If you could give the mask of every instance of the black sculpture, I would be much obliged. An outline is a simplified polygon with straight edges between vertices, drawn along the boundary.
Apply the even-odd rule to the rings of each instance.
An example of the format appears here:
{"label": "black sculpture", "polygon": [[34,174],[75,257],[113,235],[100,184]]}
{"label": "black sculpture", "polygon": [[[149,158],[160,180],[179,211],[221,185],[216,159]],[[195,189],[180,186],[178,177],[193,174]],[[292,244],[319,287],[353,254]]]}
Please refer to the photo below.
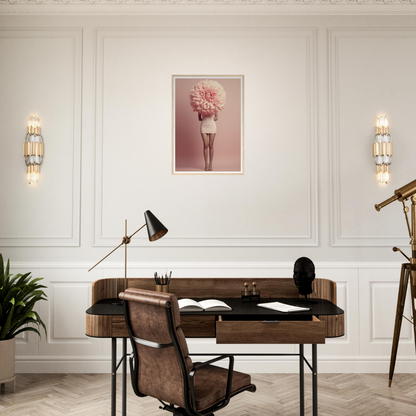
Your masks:
{"label": "black sculpture", "polygon": [[312,293],[312,282],[315,278],[315,267],[313,262],[309,258],[305,257],[302,257],[295,261],[294,268],[294,272],[293,276],[295,284],[298,289],[300,294],[305,296]]}

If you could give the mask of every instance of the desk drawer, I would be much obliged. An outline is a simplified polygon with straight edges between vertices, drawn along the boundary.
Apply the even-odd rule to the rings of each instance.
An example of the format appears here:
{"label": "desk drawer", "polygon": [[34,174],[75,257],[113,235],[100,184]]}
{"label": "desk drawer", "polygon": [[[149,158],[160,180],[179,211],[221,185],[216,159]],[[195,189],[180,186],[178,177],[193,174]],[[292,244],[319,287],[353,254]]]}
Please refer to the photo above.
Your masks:
{"label": "desk drawer", "polygon": [[181,315],[181,327],[184,333],[185,337],[190,338],[194,337],[215,338],[215,322],[216,318],[214,315],[210,316],[210,315],[205,316],[201,315]]}
{"label": "desk drawer", "polygon": [[220,316],[216,324],[216,343],[219,344],[313,344],[320,344],[325,343],[325,334],[326,330],[325,323],[314,316],[311,321],[295,321],[295,320],[264,323],[261,321],[223,321]]}

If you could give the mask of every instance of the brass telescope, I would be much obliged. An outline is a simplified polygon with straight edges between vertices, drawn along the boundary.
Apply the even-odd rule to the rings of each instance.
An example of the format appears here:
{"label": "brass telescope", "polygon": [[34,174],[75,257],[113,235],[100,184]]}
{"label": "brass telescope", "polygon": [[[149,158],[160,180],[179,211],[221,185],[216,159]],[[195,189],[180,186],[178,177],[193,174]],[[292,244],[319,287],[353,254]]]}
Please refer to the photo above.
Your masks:
{"label": "brass telescope", "polygon": [[[413,181],[394,191],[394,195],[381,203],[375,205],[375,209],[379,211],[384,207],[397,200],[402,202],[409,235],[411,239],[410,244],[412,249],[412,253],[410,258],[397,247],[393,247],[393,251],[402,253],[408,261],[408,263],[403,263],[401,267],[401,271],[398,296],[396,311],[395,323],[389,374],[389,387],[391,386],[397,354],[398,346],[400,335],[402,320],[404,318],[412,324],[415,337],[415,347],[416,345],[416,310],[415,306],[416,290],[416,200],[416,180]],[[413,318],[409,319],[403,315],[407,289],[409,282],[410,284],[411,298]],[[409,222],[408,213],[409,209],[404,202],[411,198],[411,222]]]}
{"label": "brass telescope", "polygon": [[379,204],[376,204],[375,207],[376,210],[379,211],[384,207],[393,202],[397,200],[402,201],[406,200],[414,194],[416,193],[416,180],[415,180],[394,191],[396,193],[391,197]]}

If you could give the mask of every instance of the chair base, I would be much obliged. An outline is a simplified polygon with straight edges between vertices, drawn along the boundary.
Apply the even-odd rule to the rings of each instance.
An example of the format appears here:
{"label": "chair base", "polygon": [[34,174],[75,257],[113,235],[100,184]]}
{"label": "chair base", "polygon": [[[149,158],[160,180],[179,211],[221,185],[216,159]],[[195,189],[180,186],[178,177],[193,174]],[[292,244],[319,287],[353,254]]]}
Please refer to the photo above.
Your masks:
{"label": "chair base", "polygon": [[[175,407],[175,406],[171,404],[169,405],[162,402],[163,403],[163,407],[161,406],[158,407],[161,409],[170,412],[174,415],[172,416],[189,416],[185,409],[179,407]],[[212,413],[208,415],[205,416],[216,416]]]}

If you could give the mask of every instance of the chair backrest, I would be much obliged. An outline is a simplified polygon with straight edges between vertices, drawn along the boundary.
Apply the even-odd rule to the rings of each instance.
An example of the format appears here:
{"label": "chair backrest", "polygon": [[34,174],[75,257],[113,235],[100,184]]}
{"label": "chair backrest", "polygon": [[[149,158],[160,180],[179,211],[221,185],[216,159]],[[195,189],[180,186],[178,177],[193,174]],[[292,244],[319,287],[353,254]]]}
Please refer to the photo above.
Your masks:
{"label": "chair backrest", "polygon": [[184,380],[192,369],[192,361],[189,354],[185,337],[180,326],[180,315],[178,302],[176,296],[172,294],[139,289],[128,289],[118,296],[125,302],[126,323],[130,334],[135,359],[133,387],[139,396],[147,395],[185,408],[185,390],[189,382]]}

